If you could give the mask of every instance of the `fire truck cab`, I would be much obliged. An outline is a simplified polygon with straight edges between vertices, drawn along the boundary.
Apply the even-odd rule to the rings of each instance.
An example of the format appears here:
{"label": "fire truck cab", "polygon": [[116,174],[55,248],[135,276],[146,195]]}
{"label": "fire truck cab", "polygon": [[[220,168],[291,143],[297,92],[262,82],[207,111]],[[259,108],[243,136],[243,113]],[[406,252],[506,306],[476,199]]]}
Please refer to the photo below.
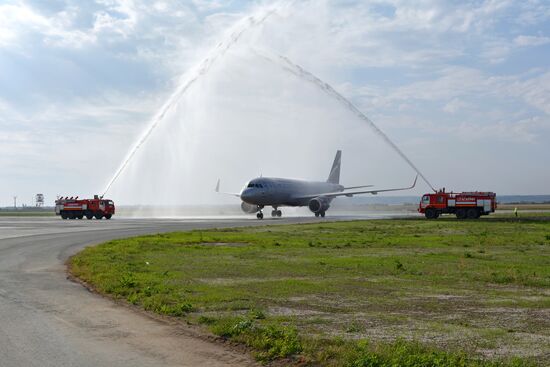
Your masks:
{"label": "fire truck cab", "polygon": [[477,219],[482,215],[487,215],[495,211],[497,206],[496,199],[496,194],[493,192],[476,192],[448,193],[443,189],[436,192],[423,195],[419,205],[418,212],[424,214],[427,219],[436,219],[442,214],[455,214],[458,219]]}

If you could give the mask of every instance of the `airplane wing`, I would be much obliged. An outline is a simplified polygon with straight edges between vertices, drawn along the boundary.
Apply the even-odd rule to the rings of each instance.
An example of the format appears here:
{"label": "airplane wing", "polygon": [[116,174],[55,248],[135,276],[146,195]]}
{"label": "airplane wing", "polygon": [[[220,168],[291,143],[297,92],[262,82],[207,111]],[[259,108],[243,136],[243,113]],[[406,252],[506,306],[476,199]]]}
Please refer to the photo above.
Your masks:
{"label": "airplane wing", "polygon": [[236,193],[220,192],[220,180],[219,178],[216,185],[215,192],[218,193],[233,196],[239,197],[240,199],[240,193]]}
{"label": "airplane wing", "polygon": [[358,189],[361,188],[372,187],[375,185],[364,185],[362,186],[358,186],[348,187],[344,187],[344,190]]}
{"label": "airplane wing", "polygon": [[418,175],[417,175],[412,185],[408,187],[402,188],[383,189],[377,190],[348,191],[323,193],[307,195],[307,196],[294,197],[294,199],[312,199],[318,197],[324,197],[333,198],[341,196],[352,197],[355,195],[364,194],[371,194],[375,195],[381,192],[399,191],[411,189],[415,187],[417,181]]}

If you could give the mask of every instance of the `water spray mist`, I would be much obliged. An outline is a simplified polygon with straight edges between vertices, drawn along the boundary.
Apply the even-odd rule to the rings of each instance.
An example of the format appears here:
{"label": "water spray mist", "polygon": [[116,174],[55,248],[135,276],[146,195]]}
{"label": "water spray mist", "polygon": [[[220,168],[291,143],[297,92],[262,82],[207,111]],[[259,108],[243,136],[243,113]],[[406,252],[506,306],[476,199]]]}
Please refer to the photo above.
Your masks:
{"label": "water spray mist", "polygon": [[[177,103],[195,82],[208,73],[212,66],[226,54],[228,50],[238,42],[246,31],[262,24],[271,16],[276,13],[285,5],[292,5],[292,1],[278,3],[278,7],[272,7],[264,11],[259,15],[246,17],[241,23],[236,25],[231,33],[211,51],[209,55],[180,83],[178,87],[154,117],[148,127],[129,152],[105,188],[103,196],[107,193],[133,158],[137,152],[148,139],[165,116]],[[330,85],[285,57],[281,56],[271,57],[257,53],[263,59],[276,64],[284,70],[303,80],[313,84],[333,98],[337,100],[358,117],[369,125],[373,131],[383,139],[410,167],[414,169],[429,187],[436,191],[424,175],[400,149],[375,124],[348,100],[339,93]]]}
{"label": "water spray mist", "polygon": [[176,90],[157,113],[149,126],[131,149],[114,175],[107,185],[102,196],[105,196],[111,187],[133,158],[142,145],[146,142],[157,126],[164,118],[165,115],[170,111],[193,84],[210,70],[213,64],[226,54],[229,49],[236,44],[247,30],[253,27],[261,25],[271,16],[278,11],[276,8],[269,8],[261,14],[257,16],[250,16],[244,19],[226,39],[219,43],[210,53],[187,78],[182,81]]}
{"label": "water spray mist", "polygon": [[268,61],[276,64],[286,71],[300,78],[301,79],[313,84],[326,93],[337,100],[358,117],[367,123],[374,132],[378,135],[413,169],[435,193],[435,189],[420,170],[415,165],[383,131],[371,120],[356,107],[347,99],[339,93],[329,84],[325,82],[300,66],[294,63],[286,57],[282,56],[270,57],[256,51],[257,55]]}

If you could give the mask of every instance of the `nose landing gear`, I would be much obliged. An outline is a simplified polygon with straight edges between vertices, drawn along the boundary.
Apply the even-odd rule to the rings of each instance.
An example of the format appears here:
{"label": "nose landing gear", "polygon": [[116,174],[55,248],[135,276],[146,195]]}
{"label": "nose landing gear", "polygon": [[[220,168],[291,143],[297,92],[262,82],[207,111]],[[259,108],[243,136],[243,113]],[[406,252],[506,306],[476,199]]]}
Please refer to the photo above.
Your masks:
{"label": "nose landing gear", "polygon": [[258,220],[262,220],[264,217],[262,210],[263,210],[264,206],[262,205],[258,205],[258,210],[257,215],[256,215]]}

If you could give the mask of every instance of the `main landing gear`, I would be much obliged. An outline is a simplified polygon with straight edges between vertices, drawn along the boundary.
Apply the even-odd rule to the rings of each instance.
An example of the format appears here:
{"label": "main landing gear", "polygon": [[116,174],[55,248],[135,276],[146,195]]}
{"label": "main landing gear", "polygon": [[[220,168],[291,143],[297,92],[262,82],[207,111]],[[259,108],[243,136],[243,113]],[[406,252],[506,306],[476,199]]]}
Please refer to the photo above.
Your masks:
{"label": "main landing gear", "polygon": [[323,218],[324,218],[326,214],[323,210],[323,212],[317,212],[315,213],[315,217],[319,217],[319,216]]}
{"label": "main landing gear", "polygon": [[[273,209],[271,213],[271,217],[275,218],[279,218],[282,217],[282,211],[278,209],[275,207],[273,207]],[[263,207],[261,207],[256,215],[257,217],[257,219],[262,220],[264,217],[264,215],[262,211]]]}

